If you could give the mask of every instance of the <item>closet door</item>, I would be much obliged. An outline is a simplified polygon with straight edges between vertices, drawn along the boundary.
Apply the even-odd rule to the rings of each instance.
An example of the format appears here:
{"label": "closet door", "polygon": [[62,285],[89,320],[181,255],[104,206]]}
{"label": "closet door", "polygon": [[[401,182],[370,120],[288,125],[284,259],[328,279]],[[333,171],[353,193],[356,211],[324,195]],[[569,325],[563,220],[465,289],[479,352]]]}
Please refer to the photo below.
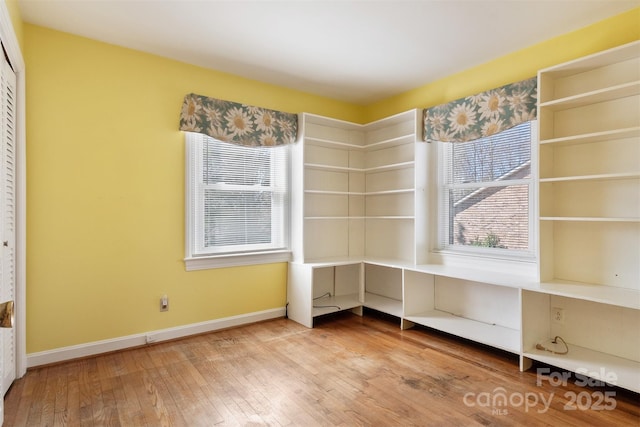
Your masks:
{"label": "closet door", "polygon": [[[15,74],[3,56],[0,72],[0,217],[0,303],[15,300],[15,274],[16,196],[15,191],[16,161],[16,79]],[[9,328],[0,328],[0,363],[2,387],[2,397],[16,378],[16,354],[15,327]]]}

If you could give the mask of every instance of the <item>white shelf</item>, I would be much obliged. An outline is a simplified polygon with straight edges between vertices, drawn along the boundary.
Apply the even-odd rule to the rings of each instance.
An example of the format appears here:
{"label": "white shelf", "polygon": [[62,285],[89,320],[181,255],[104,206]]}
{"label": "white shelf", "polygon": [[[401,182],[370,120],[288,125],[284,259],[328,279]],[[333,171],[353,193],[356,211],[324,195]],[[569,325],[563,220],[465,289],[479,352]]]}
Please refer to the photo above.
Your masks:
{"label": "white shelf", "polygon": [[308,169],[312,169],[336,172],[348,172],[371,173],[377,173],[395,170],[408,169],[414,167],[414,161],[404,162],[368,168],[360,168],[341,166],[337,166],[315,163],[305,163],[304,167]]}
{"label": "white shelf", "polygon": [[313,169],[326,171],[337,172],[364,172],[364,169],[358,168],[328,165],[324,164],[306,163],[305,162],[304,167],[308,169]]}
{"label": "white shelf", "polygon": [[413,220],[416,218],[413,216],[365,216],[364,218],[368,220],[370,219],[379,220],[385,220],[389,219],[396,220]]}
{"label": "white shelf", "polygon": [[551,182],[564,182],[587,181],[601,181],[612,180],[635,179],[640,178],[640,172],[632,172],[630,173],[621,173],[599,174],[588,175],[568,176],[564,177],[542,178],[541,177],[539,181],[542,183]]}
{"label": "white shelf", "polygon": [[402,301],[397,300],[367,292],[365,292],[364,306],[368,308],[374,309],[378,311],[398,317],[402,317]]}
{"label": "white shelf", "polygon": [[604,222],[633,223],[640,222],[640,218],[624,217],[574,217],[552,216],[544,216],[540,217],[540,221],[556,221],[579,222]]}
{"label": "white shelf", "polygon": [[411,161],[409,162],[404,162],[386,165],[376,167],[361,169],[360,171],[367,173],[376,173],[389,171],[393,170],[408,169],[414,167],[415,162]]}
{"label": "white shelf", "polygon": [[383,215],[375,216],[371,215],[367,216],[354,216],[305,216],[304,219],[322,220],[327,219],[402,219],[415,220],[415,216],[401,215]]}
{"label": "white shelf", "polygon": [[[640,362],[622,358],[575,345],[568,343],[569,353],[565,355],[554,354],[546,351],[533,348],[524,352],[523,356],[543,363],[574,372],[578,372],[596,379],[601,380],[606,379],[606,375],[614,374],[618,377],[615,385],[640,393]],[[601,373],[604,373],[605,378],[600,378]],[[587,371],[592,375],[586,375]]]}
{"label": "white shelf", "polygon": [[361,145],[358,145],[344,142],[312,137],[305,137],[304,139],[305,143],[310,144],[317,146],[335,149],[348,150],[361,150],[365,148]]}
{"label": "white shelf", "polygon": [[381,141],[368,144],[363,147],[368,151],[372,151],[389,148],[400,145],[410,144],[416,142],[416,138],[415,134],[409,134]]}
{"label": "white shelf", "polygon": [[364,194],[369,196],[374,195],[385,195],[404,194],[413,193],[416,191],[415,190],[411,188],[412,189],[405,189],[387,190],[377,191],[365,192]]}
{"label": "white shelf", "polygon": [[358,294],[349,294],[351,295],[330,296],[319,298],[313,300],[313,317],[315,317],[361,306],[363,305],[359,300]]}
{"label": "white shelf", "polygon": [[306,194],[314,194],[331,195],[352,196],[363,196],[368,193],[358,192],[340,191],[318,190],[304,190],[305,195]]}
{"label": "white shelf", "polygon": [[549,144],[559,146],[580,144],[584,144],[629,138],[635,138],[640,137],[640,127],[629,127],[631,128],[617,129],[600,132],[589,133],[542,140],[538,143],[541,145],[547,145]]}
{"label": "white shelf", "polygon": [[384,267],[397,268],[403,268],[405,269],[410,268],[415,265],[405,260],[395,259],[385,259],[368,257],[363,260],[364,263],[369,264],[376,265]]}
{"label": "white shelf", "polygon": [[613,48],[605,52],[597,52],[587,56],[570,61],[560,65],[554,65],[540,71],[555,78],[562,78],[573,75],[581,74],[594,69],[608,66],[611,64],[637,58],[640,53],[640,42],[636,41]]}
{"label": "white shelf", "polygon": [[556,279],[542,282],[532,289],[537,292],[594,302],[640,310],[640,291],[626,288],[584,283]]}
{"label": "white shelf", "polygon": [[367,219],[367,217],[361,216],[308,216],[303,218],[306,220],[358,220]]}
{"label": "white shelf", "polygon": [[602,102],[609,101],[626,97],[640,94],[640,80],[589,92],[541,103],[539,104],[540,109],[547,109],[553,111],[560,111],[589,105]]}
{"label": "white shelf", "polygon": [[415,323],[442,331],[488,345],[515,353],[520,353],[520,331],[493,324],[489,324],[456,316],[455,315],[437,310],[433,310],[427,312],[409,316],[405,316],[405,319]]}
{"label": "white shelf", "polygon": [[439,276],[478,282],[499,286],[522,289],[530,289],[538,287],[538,283],[534,277],[523,274],[515,274],[488,269],[468,268],[438,264],[421,264],[405,268],[413,271],[435,275]]}
{"label": "white shelf", "polygon": [[[328,257],[326,258],[320,258],[310,259],[306,260],[303,264],[308,266],[312,268],[319,268],[339,266],[352,265],[358,265],[362,263],[362,257]],[[294,264],[302,264],[300,263],[291,263]]]}

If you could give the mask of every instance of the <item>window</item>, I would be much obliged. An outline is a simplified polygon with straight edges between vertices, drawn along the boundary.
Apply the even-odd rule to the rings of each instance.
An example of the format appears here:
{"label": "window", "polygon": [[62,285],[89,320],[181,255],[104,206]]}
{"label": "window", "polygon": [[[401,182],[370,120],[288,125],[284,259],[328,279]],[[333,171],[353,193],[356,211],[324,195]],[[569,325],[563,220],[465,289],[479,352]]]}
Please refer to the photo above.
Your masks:
{"label": "window", "polygon": [[202,134],[187,132],[187,270],[193,269],[272,262],[287,261],[289,257],[289,194],[288,190],[289,172],[289,146],[269,147],[249,147],[223,142]]}
{"label": "window", "polygon": [[495,135],[467,142],[439,143],[440,160],[439,199],[439,249],[480,254],[491,254],[507,257],[523,257],[533,256],[532,230],[533,224],[533,191],[531,141],[535,139],[535,121],[529,121]]}

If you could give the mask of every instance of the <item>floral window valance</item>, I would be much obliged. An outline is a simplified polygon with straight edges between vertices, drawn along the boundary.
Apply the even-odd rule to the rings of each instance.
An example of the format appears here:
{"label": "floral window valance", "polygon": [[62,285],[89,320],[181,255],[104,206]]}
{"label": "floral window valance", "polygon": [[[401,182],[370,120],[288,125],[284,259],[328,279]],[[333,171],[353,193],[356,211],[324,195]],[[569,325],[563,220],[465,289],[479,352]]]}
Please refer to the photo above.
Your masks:
{"label": "floral window valance", "polygon": [[462,142],[474,140],[501,132],[524,122],[535,120],[537,115],[537,79],[534,77],[523,81],[503,86],[489,91],[459,99],[448,103],[433,107],[424,110],[424,141]]}
{"label": "floral window valance", "polygon": [[234,143],[245,146],[260,146],[265,147],[282,145],[292,143],[296,140],[298,119],[296,114],[277,111],[203,96],[195,94],[189,94],[184,97],[180,118],[180,130],[202,133],[221,141]]}

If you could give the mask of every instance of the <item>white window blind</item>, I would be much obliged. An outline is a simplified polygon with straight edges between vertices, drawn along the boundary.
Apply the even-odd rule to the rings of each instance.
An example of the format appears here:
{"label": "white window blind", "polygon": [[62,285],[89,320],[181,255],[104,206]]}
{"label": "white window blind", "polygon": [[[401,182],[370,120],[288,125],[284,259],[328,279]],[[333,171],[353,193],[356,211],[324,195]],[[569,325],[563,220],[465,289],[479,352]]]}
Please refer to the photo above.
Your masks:
{"label": "white window blind", "polygon": [[533,218],[532,196],[533,192],[531,144],[535,122],[527,122],[495,135],[467,142],[440,143],[439,228],[439,249],[457,250],[508,251],[524,254],[533,252],[531,237]]}
{"label": "white window blind", "polygon": [[202,134],[187,133],[187,144],[189,155],[189,207],[191,243],[186,256],[226,255],[288,250],[289,241],[288,208],[289,200],[288,181],[289,171],[288,146],[270,147],[248,147],[219,141]]}

